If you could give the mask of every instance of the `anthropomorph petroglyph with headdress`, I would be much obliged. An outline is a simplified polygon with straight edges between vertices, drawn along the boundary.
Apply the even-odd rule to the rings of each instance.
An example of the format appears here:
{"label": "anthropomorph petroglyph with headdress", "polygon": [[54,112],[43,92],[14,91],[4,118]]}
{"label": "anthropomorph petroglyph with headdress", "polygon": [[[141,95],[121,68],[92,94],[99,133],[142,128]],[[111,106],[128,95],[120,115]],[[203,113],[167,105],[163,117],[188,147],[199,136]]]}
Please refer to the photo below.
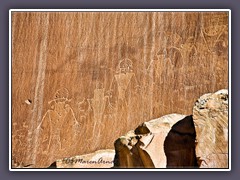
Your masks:
{"label": "anthropomorph petroglyph with headdress", "polygon": [[[205,44],[210,52],[220,51],[218,50],[220,49],[226,49],[227,52],[228,42],[228,15],[224,14],[212,16],[210,16],[202,14],[201,17],[202,24],[201,29],[201,34],[204,40]],[[221,48],[216,48],[216,46],[221,46]]]}
{"label": "anthropomorph petroglyph with headdress", "polygon": [[93,122],[94,120],[93,128],[93,132],[94,136],[99,136],[101,131],[100,127],[102,122],[100,121],[102,121],[105,108],[107,99],[107,96],[105,96],[105,89],[102,84],[103,83],[97,82],[96,87],[94,90],[94,97],[90,99],[88,99],[91,109],[92,107],[93,113]]}
{"label": "anthropomorph petroglyph with headdress", "polygon": [[112,92],[113,96],[112,101],[113,105],[116,109],[118,121],[124,124],[123,127],[127,125],[127,121],[128,115],[130,108],[132,102],[131,101],[135,94],[137,89],[139,88],[139,84],[136,77],[134,72],[133,71],[133,64],[131,60],[127,58],[121,60],[118,65],[117,68],[116,74],[115,74],[110,86],[110,91]]}
{"label": "anthropomorph petroglyph with headdress", "polygon": [[118,93],[117,103],[119,108],[123,105],[127,105],[126,92],[130,85],[131,84],[133,83],[134,88],[137,88],[139,85],[134,72],[133,71],[133,64],[131,60],[127,58],[120,61],[115,75],[110,87],[111,91],[114,87],[112,86],[116,85],[117,87],[117,95]]}
{"label": "anthropomorph petroglyph with headdress", "polygon": [[54,96],[54,99],[48,102],[51,106],[51,109],[47,110],[47,111],[43,117],[41,122],[37,128],[39,132],[39,149],[40,153],[51,154],[60,154],[65,151],[69,148],[71,148],[71,144],[74,144],[74,140],[76,139],[76,132],[79,128],[79,124],[76,119],[73,111],[68,103],[72,100],[68,99],[69,93],[65,87],[61,89],[57,90]]}

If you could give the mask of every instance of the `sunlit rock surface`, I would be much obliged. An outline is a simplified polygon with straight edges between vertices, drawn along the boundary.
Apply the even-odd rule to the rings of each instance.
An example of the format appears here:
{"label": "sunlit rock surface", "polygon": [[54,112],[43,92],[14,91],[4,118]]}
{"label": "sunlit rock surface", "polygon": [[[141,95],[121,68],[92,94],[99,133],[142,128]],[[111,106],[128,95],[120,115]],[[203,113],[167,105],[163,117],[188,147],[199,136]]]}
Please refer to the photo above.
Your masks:
{"label": "sunlit rock surface", "polygon": [[170,114],[144,123],[135,129],[135,131],[131,131],[124,136],[121,137],[115,141],[115,147],[116,153],[114,161],[114,168],[130,168],[134,167],[139,168],[137,167],[146,168],[166,168],[167,159],[164,150],[164,142],[172,126],[177,122],[185,118],[185,115],[175,114]]}
{"label": "sunlit rock surface", "polygon": [[229,136],[228,131],[228,126],[229,122],[228,115],[228,90],[223,89],[213,93],[206,94],[200,97],[195,104],[193,111],[193,115],[195,126],[197,134],[197,140],[196,153],[199,158],[200,162],[200,168],[228,168],[228,147],[229,149],[228,140]]}
{"label": "sunlit rock surface", "polygon": [[[19,164],[39,168],[48,167],[58,159],[91,153],[103,149],[114,149],[114,141],[129,131],[134,129],[142,123],[171,113],[192,114],[192,107],[197,98],[204,94],[228,87],[228,12],[223,12],[12,12],[11,35],[12,39],[11,80],[11,147],[12,159]],[[155,154],[155,147],[140,145],[144,147],[143,155],[150,149],[149,154]],[[165,128],[170,127],[171,123],[165,126],[162,132],[154,136],[153,142],[157,136],[166,136]],[[151,159],[155,167],[164,167],[160,160]],[[158,154],[163,154],[163,150],[160,146]],[[163,138],[156,144],[162,145]],[[217,133],[227,133],[216,130]]]}

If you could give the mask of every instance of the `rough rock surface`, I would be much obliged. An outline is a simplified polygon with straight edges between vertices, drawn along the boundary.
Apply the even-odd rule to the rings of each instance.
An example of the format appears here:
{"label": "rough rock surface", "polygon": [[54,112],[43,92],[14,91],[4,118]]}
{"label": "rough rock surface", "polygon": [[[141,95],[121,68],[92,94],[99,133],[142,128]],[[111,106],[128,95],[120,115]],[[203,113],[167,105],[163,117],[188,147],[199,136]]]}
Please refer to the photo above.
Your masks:
{"label": "rough rock surface", "polygon": [[88,154],[84,155],[76,156],[59,160],[56,161],[56,168],[109,168],[113,167],[113,161],[115,153],[115,152],[116,151],[108,149],[110,150],[99,150],[93,153]]}
{"label": "rough rock surface", "polygon": [[135,128],[140,124],[148,120],[157,118],[170,113],[192,114],[192,106],[197,98],[202,94],[228,87],[228,12],[12,12],[11,36],[12,40],[11,98],[12,144],[12,157],[16,163],[28,165],[33,163],[33,167],[40,168],[49,167],[51,163],[59,159],[93,152],[102,149],[114,149],[113,142],[122,135]]}
{"label": "rough rock surface", "polygon": [[172,126],[177,122],[185,118],[185,115],[175,114],[170,114],[144,123],[138,127],[135,131],[129,131],[126,135],[121,137],[115,141],[115,149],[116,153],[114,161],[114,168],[129,168],[133,167],[136,168],[140,167],[149,168],[166,168],[167,163],[167,159],[165,155],[164,148],[164,142]]}
{"label": "rough rock surface", "polygon": [[199,158],[200,162],[200,168],[228,168],[228,121],[229,123],[228,116],[228,90],[219,90],[218,92],[206,94],[202,96],[197,100],[193,109],[193,117],[195,125],[197,136],[197,140],[196,153]]}
{"label": "rough rock surface", "polygon": [[193,108],[193,116],[186,116],[173,114],[167,115],[152,121],[146,122],[139,126],[135,131],[131,131],[115,141],[115,147],[116,153],[114,161],[114,167],[121,168],[141,167],[148,168],[219,168],[228,168],[228,141],[228,90],[220,90],[215,93],[209,93],[202,96],[197,100]]}
{"label": "rough rock surface", "polygon": [[[56,162],[58,168],[142,168],[228,168],[228,90],[220,90],[215,93],[209,93],[202,96],[197,100],[193,108],[193,115],[188,116],[177,114],[170,114],[144,123],[140,125],[134,130],[129,131],[126,135],[122,136],[114,142],[115,150],[104,150],[85,155],[62,159]],[[104,161],[109,163],[98,163]]]}

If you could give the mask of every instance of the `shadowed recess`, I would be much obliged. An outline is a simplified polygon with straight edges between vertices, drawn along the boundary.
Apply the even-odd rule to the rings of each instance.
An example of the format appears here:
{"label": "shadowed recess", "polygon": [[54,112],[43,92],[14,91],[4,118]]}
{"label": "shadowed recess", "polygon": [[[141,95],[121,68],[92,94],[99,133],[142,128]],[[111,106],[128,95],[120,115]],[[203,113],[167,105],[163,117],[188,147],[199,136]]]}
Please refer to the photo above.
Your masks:
{"label": "shadowed recess", "polygon": [[196,155],[195,150],[195,145],[196,133],[193,121],[192,115],[190,115],[179,121],[175,124],[173,125],[164,142],[164,151],[167,158],[167,168],[196,168],[198,167]]}

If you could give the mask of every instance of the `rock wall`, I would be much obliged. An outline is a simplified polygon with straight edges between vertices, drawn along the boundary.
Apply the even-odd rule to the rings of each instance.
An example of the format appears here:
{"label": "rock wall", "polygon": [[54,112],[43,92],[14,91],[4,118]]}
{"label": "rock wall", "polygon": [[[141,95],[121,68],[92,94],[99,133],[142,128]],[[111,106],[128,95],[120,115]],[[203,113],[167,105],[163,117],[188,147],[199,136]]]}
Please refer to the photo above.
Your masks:
{"label": "rock wall", "polygon": [[224,12],[12,12],[12,63],[12,108],[12,160],[21,164],[33,164],[33,167],[48,167],[53,162],[64,157],[90,153],[100,149],[113,149],[113,142],[119,137],[144,122],[171,113],[192,114],[192,106],[197,98],[205,93],[228,87],[228,13]]}

